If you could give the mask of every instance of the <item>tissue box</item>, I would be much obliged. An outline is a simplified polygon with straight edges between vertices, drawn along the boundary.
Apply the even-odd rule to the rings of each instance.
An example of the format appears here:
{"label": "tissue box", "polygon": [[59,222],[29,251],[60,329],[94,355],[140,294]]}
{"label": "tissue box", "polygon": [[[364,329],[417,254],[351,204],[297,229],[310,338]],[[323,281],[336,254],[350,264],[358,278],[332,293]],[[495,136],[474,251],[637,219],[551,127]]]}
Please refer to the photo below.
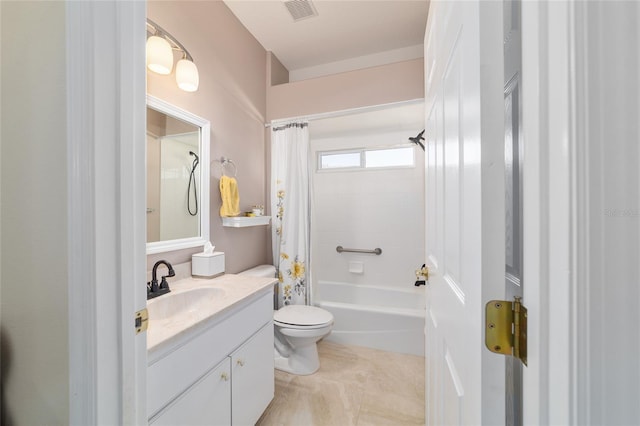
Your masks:
{"label": "tissue box", "polygon": [[221,274],[225,272],[225,261],[224,252],[203,253],[197,253],[192,255],[192,275],[206,277],[210,277]]}

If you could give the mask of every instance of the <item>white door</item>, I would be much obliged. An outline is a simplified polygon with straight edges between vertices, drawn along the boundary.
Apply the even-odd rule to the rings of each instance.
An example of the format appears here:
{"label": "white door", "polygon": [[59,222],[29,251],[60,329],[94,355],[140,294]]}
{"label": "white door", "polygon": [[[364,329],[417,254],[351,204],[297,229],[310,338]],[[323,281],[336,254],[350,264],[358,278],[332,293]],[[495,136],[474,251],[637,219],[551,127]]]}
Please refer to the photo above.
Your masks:
{"label": "white door", "polygon": [[145,200],[145,43],[145,2],[102,1],[67,2],[67,97],[68,101],[69,249],[70,264],[69,289],[69,314],[70,400],[70,424],[106,424],[137,425],[146,423],[146,334],[135,332],[135,313],[146,307]]}
{"label": "white door", "polygon": [[[636,424],[640,412],[638,370],[638,286],[639,230],[638,113],[640,34],[637,28],[640,6],[637,2],[522,2],[522,132],[524,155],[522,174],[523,236],[522,272],[524,303],[528,310],[528,366],[523,369],[523,424]],[[465,2],[463,6],[432,1],[425,45],[427,136],[427,253],[433,274],[429,284],[427,320],[427,424],[504,424],[504,377],[493,361],[501,358],[482,349],[479,306],[493,297],[492,281],[503,283],[504,277],[494,276],[495,258],[504,266],[504,251],[493,245],[505,238],[490,221],[492,215],[505,219],[496,209],[504,195],[504,160],[484,154],[493,147],[493,136],[503,142],[504,134],[485,137],[490,113],[502,109],[485,90],[503,95],[502,82],[489,81],[493,72],[503,78],[502,71],[494,68],[492,45],[502,47],[504,39],[491,36],[490,24],[502,28],[501,22],[490,22],[489,5]],[[460,71],[476,75],[475,85],[467,86],[467,77],[459,77],[458,109],[449,107],[457,88],[451,82]],[[480,61],[465,49],[470,34],[477,36]],[[478,276],[469,278],[469,267],[478,267]],[[469,169],[478,181],[463,179]],[[502,173],[502,184],[492,178],[495,172]],[[499,186],[500,194],[490,189],[491,183]],[[502,19],[502,10],[496,10],[495,18]],[[470,210],[480,216],[473,222]],[[473,139],[480,144],[474,151]]]}
{"label": "white door", "polygon": [[427,388],[426,393],[427,425],[492,424],[504,423],[504,358],[484,349],[484,305],[486,301],[504,297],[504,164],[502,2],[435,2],[431,3],[425,39],[426,137],[426,252],[431,274],[427,288],[426,335]]}

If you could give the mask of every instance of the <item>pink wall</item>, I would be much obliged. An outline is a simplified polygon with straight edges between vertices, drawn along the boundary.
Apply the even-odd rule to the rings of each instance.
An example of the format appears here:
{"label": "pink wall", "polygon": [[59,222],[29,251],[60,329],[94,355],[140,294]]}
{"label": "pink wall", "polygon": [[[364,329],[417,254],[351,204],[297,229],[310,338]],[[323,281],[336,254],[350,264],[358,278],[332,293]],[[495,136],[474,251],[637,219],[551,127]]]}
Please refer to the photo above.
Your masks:
{"label": "pink wall", "polygon": [[[222,228],[219,210],[221,204],[219,191],[220,163],[215,161],[222,156],[232,159],[237,166],[241,209],[246,210],[249,205],[266,203],[265,137],[264,126],[266,111],[266,51],[240,23],[221,1],[149,1],[147,8],[148,17],[169,32],[183,44],[193,57],[200,73],[200,86],[198,92],[188,93],[178,89],[173,75],[163,76],[147,72],[147,89],[148,93],[209,120],[211,124],[211,195],[211,239],[219,250],[226,252],[226,271],[232,273],[269,261],[268,252],[270,228],[264,226],[248,228]],[[192,253],[199,252],[201,247],[147,256],[147,269],[160,259],[166,259],[175,264],[190,261]]]}
{"label": "pink wall", "polygon": [[[242,210],[253,204],[268,204],[269,131],[264,129],[264,123],[274,119],[293,117],[422,98],[424,93],[423,64],[421,59],[348,72],[309,80],[271,86],[272,77],[278,82],[285,78],[286,70],[280,68],[276,57],[272,63],[264,49],[242,25],[221,1],[148,1],[148,17],[176,37],[191,52],[200,74],[200,86],[198,92],[190,93],[179,90],[173,77],[147,73],[148,93],[211,121],[211,220],[211,238],[217,249],[226,252],[226,268],[229,273],[237,272],[257,264],[271,262],[270,227],[224,228],[218,213],[221,202],[219,192],[220,164],[214,160],[222,156],[230,158],[236,163]],[[186,250],[147,256],[147,269],[160,259],[166,259],[175,264],[190,261],[191,255],[201,248]],[[266,71],[275,65],[276,76]]]}
{"label": "pink wall", "polygon": [[350,109],[416,99],[424,98],[423,58],[406,61],[359,70],[269,87],[267,99],[267,120],[281,119]]}
{"label": "pink wall", "polygon": [[289,82],[289,72],[272,52],[268,52],[267,61],[267,75],[268,73],[267,84],[272,85],[284,84]]}

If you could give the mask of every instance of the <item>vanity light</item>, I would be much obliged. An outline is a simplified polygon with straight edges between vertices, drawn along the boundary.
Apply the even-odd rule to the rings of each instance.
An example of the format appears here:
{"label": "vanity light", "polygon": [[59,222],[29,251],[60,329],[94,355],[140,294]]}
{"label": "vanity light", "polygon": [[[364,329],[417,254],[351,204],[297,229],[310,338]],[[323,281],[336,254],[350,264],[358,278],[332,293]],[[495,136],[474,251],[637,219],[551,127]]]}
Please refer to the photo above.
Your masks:
{"label": "vanity light", "polygon": [[195,64],[188,59],[184,58],[177,62],[176,67],[176,80],[179,87],[181,89],[188,92],[193,92],[198,89],[199,81],[199,76],[197,68]]}
{"label": "vanity light", "polygon": [[188,92],[193,92],[197,90],[199,85],[199,74],[191,56],[184,46],[171,35],[151,20],[147,19],[147,32],[149,35],[146,46],[147,54],[147,65],[148,69],[159,74],[167,75],[171,73],[174,59],[173,50],[175,50],[182,54],[182,58],[176,63],[175,77],[179,88]]}
{"label": "vanity light", "polygon": [[152,36],[147,39],[146,48],[146,56],[147,66],[150,70],[159,74],[166,75],[171,73],[173,65],[173,52],[171,46],[167,40],[158,36]]}

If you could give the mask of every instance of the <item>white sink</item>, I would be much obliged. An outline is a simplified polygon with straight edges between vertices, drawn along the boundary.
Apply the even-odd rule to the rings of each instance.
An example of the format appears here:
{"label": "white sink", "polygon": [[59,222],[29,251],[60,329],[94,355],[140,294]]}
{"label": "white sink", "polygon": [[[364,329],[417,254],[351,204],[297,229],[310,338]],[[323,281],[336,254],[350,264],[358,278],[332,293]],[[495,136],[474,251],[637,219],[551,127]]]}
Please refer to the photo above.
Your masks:
{"label": "white sink", "polygon": [[148,361],[152,363],[165,356],[191,339],[204,329],[220,321],[221,316],[237,312],[238,306],[251,302],[252,298],[259,293],[269,291],[274,283],[274,278],[261,278],[228,274],[211,279],[188,277],[170,283],[172,291],[168,294],[162,295],[147,301],[147,308],[149,315],[149,324],[147,332]]}
{"label": "white sink", "polygon": [[147,307],[151,321],[174,318],[178,320],[193,314],[206,314],[217,301],[224,296],[225,290],[218,288],[205,287],[191,289],[184,291],[166,294],[158,297],[147,302]]}

